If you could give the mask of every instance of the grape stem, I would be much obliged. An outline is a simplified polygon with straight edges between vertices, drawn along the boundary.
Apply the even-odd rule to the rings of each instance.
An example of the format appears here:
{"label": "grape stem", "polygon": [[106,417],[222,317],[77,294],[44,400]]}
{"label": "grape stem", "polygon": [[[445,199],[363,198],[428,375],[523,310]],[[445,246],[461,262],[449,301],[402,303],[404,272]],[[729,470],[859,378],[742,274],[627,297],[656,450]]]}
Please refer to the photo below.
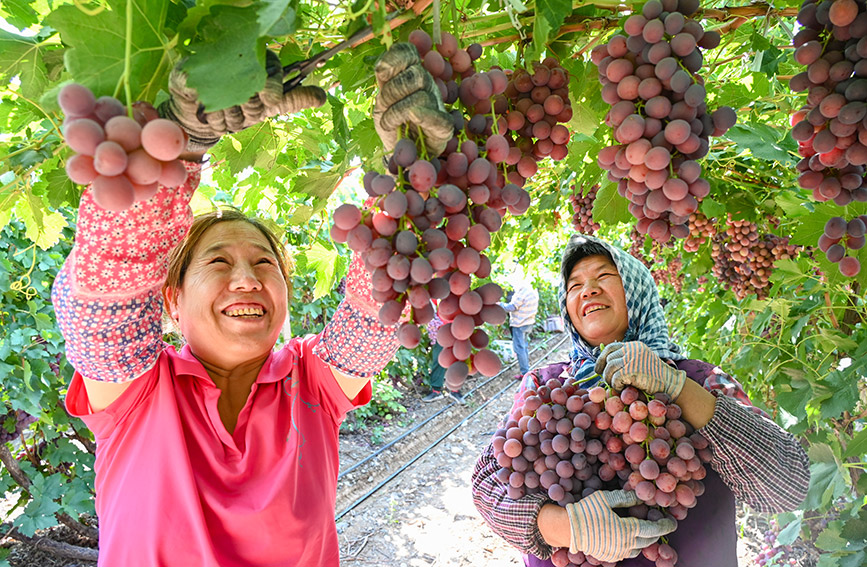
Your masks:
{"label": "grape stem", "polygon": [[85,3],[81,0],[74,0],[74,6],[84,13],[89,16],[95,16],[99,14],[105,10],[106,6],[104,4],[92,9],[85,6]]}
{"label": "grape stem", "polygon": [[127,109],[129,118],[133,118],[132,97],[129,78],[131,63],[131,59],[133,23],[133,5],[132,0],[127,0],[126,5],[126,17],[125,42],[124,65],[122,80],[125,92]]}

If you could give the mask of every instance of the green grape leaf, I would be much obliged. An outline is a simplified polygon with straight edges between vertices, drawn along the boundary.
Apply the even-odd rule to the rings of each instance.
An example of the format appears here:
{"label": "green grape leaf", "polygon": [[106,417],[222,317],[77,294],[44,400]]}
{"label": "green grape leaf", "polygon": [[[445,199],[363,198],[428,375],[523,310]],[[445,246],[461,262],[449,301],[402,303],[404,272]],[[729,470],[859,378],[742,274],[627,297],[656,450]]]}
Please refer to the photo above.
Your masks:
{"label": "green grape leaf", "polygon": [[3,6],[0,9],[0,16],[9,24],[19,29],[25,29],[31,27],[39,21],[39,17],[37,13],[30,4],[32,4],[34,0],[4,0]]}
{"label": "green grape leaf", "polygon": [[259,14],[258,3],[247,7],[215,6],[202,20],[196,37],[188,47],[191,54],[182,67],[188,74],[187,84],[197,90],[201,102],[207,111],[219,110],[244,103],[263,88],[267,76],[264,67],[264,50],[259,50]]}
{"label": "green grape leaf", "polygon": [[748,149],[757,158],[775,161],[791,166],[797,161],[786,147],[787,134],[770,126],[762,124],[736,124],[724,135],[742,149]]}
{"label": "green grape leaf", "polygon": [[345,261],[332,243],[317,239],[310,247],[302,252],[296,257],[299,261],[299,270],[316,270],[316,282],[314,290],[314,299],[318,299],[330,291],[333,287],[336,273],[342,272]]}
{"label": "green grape leaf", "polygon": [[49,81],[42,57],[45,47],[35,38],[22,36],[0,29],[0,79],[5,83],[16,75],[21,82],[21,94],[29,98],[38,98],[47,87]]}
{"label": "green grape leaf", "polygon": [[855,434],[849,442],[843,455],[844,458],[857,457],[864,458],[867,454],[867,428]]}
{"label": "green grape leaf", "polygon": [[165,86],[170,66],[167,41],[162,29],[167,9],[165,0],[107,0],[107,7],[94,15],[89,15],[73,5],[62,5],[47,16],[46,22],[60,32],[63,42],[70,47],[65,56],[66,67],[73,79],[88,86],[97,96],[111,95],[124,100],[124,92],[122,85],[125,63],[125,36],[127,7],[132,8],[132,21],[131,54],[128,71],[132,100],[155,101],[157,93]]}
{"label": "green grape leaf", "polygon": [[536,0],[536,17],[534,22],[533,35],[533,48],[537,57],[543,52],[552,32],[557,32],[564,21],[566,16],[572,13],[572,3],[568,0]]}
{"label": "green grape leaf", "polygon": [[598,222],[604,222],[610,224],[615,224],[619,222],[629,222],[634,219],[628,211],[628,200],[618,195],[616,183],[604,183],[599,189],[593,205],[593,218]]}

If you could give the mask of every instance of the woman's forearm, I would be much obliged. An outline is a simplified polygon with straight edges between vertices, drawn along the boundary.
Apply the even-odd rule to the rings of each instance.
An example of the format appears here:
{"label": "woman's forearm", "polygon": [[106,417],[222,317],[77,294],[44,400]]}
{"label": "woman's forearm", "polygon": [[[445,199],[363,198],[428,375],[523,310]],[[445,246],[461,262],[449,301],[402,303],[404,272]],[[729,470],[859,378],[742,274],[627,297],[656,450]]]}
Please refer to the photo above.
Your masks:
{"label": "woman's forearm", "polygon": [[709,392],[695,381],[687,379],[679,396],[675,401],[682,408],[682,418],[696,429],[699,429],[705,426],[713,416],[716,404],[716,398]]}
{"label": "woman's forearm", "polygon": [[553,503],[549,503],[542,506],[539,513],[537,521],[539,531],[546,542],[552,547],[569,547],[571,540],[571,532],[569,519],[565,508]]}

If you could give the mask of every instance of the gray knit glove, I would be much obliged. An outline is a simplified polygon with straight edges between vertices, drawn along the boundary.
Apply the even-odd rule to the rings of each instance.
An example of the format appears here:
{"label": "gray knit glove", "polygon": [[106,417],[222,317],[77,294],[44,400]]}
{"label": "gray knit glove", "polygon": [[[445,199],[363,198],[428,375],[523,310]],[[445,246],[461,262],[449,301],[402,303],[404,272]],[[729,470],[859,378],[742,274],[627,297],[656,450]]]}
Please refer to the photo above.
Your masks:
{"label": "gray knit glove", "polygon": [[295,113],[306,108],[319,107],[327,100],[325,90],[315,86],[298,86],[287,92],[283,93],[283,67],[277,55],[266,49],[266,63],[267,79],[263,90],[241,105],[206,113],[196,91],[186,85],[187,76],[181,69],[182,61],[171,71],[169,81],[170,98],[159,106],[159,115],[174,121],[189,135],[188,152],[203,152],[218,142],[223,134],[237,132],[254,125],[272,116]]}
{"label": "gray knit glove", "polygon": [[438,156],[445,148],[447,142],[454,135],[454,123],[450,114],[445,111],[440,91],[429,72],[424,69],[416,47],[409,43],[396,43],[378,59],[375,65],[375,73],[379,88],[375,101],[373,117],[376,130],[387,151],[391,151],[399,138],[398,128],[405,124],[410,124],[410,137],[417,138],[420,130],[430,157]]}

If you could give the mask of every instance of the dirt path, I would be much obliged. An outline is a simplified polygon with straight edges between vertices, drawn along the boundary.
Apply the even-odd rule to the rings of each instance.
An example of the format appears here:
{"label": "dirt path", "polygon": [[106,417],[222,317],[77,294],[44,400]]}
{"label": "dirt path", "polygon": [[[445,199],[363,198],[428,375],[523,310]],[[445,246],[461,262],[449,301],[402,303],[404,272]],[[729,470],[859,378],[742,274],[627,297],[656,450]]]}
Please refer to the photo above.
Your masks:
{"label": "dirt path", "polygon": [[[465,406],[458,406],[447,400],[408,408],[417,422],[448,405],[452,408],[425,426],[423,440],[401,448],[393,461],[388,460],[363,474],[356,474],[352,482],[341,482],[338,489],[338,512],[348,506],[346,494],[363,494],[390,474],[410,455],[429,445],[490,400],[489,404],[467,419],[448,437],[338,521],[342,564],[348,566],[523,566],[519,553],[496,535],[484,524],[473,505],[470,489],[470,477],[477,458],[489,441],[498,421],[510,408],[518,383],[511,377],[517,372],[508,368],[502,377],[469,396]],[[347,438],[344,443],[355,447],[341,447],[342,470],[352,465],[363,441]],[[564,343],[546,361],[564,360],[568,355],[568,344]],[[535,364],[545,352],[541,349],[531,356],[531,364]],[[477,385],[471,380],[463,390],[467,391]],[[561,338],[554,335],[548,343],[552,345]],[[492,399],[504,387],[508,388],[504,394]],[[530,346],[540,346],[538,339]],[[391,436],[399,435],[402,431],[395,431]]]}

